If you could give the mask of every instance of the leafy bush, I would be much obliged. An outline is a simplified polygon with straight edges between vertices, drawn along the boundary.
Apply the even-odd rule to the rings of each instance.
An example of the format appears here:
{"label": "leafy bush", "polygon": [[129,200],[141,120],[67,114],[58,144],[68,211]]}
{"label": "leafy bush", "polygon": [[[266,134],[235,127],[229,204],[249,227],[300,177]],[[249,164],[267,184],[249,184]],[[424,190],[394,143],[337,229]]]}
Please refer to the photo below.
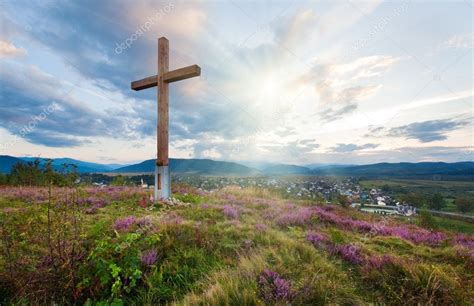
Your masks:
{"label": "leafy bush", "polygon": [[[142,276],[141,261],[138,249],[135,245],[142,236],[136,233],[129,233],[119,240],[115,240],[108,238],[97,242],[95,247],[89,254],[87,259],[88,263],[81,271],[82,280],[77,287],[84,289],[89,288],[94,284],[94,297],[117,299],[121,297],[124,293],[129,294],[137,285]],[[96,284],[96,279],[100,282]]]}
{"label": "leafy bush", "polygon": [[440,210],[445,206],[445,202],[443,197],[442,194],[438,193],[436,193],[432,195],[428,202],[428,207],[434,210]]}
{"label": "leafy bush", "polygon": [[205,199],[202,196],[190,193],[186,193],[182,194],[174,194],[173,197],[180,201],[187,203],[194,203],[192,204],[203,203],[201,202]]}
{"label": "leafy bush", "polygon": [[422,227],[426,228],[430,230],[438,229],[439,227],[436,220],[432,215],[432,214],[425,210],[421,210],[418,217],[418,224]]}
{"label": "leafy bush", "polygon": [[474,199],[469,199],[462,197],[456,198],[455,203],[455,204],[457,208],[460,212],[465,213],[472,211],[474,208]]}

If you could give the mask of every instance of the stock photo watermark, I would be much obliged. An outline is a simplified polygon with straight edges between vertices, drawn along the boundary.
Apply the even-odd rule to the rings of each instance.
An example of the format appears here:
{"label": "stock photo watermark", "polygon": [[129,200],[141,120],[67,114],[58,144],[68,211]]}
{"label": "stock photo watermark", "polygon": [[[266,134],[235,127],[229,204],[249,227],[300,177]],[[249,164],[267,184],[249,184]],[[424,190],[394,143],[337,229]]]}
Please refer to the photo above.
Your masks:
{"label": "stock photo watermark", "polygon": [[148,17],[146,21],[137,28],[138,29],[121,43],[116,43],[115,53],[119,55],[120,54],[127,49],[131,48],[134,42],[144,35],[146,32],[150,31],[153,25],[154,25],[165,16],[171,12],[174,7],[174,3],[169,3],[162,8],[157,11],[153,16]]}
{"label": "stock photo watermark", "polygon": [[5,152],[9,148],[13,146],[22,138],[33,132],[36,128],[38,124],[39,124],[48,118],[48,116],[55,112],[55,111],[59,109],[59,105],[55,102],[52,102],[51,104],[44,108],[39,114],[35,116],[31,116],[31,120],[26,124],[22,126],[18,134],[14,136],[13,140],[1,144],[0,149],[0,153]]}
{"label": "stock photo watermark", "polygon": [[350,50],[351,52],[355,52],[366,47],[377,35],[385,32],[388,25],[391,23],[403,13],[406,11],[411,4],[411,0],[403,3],[399,6],[392,10],[390,15],[378,18],[375,23],[375,24],[371,29],[369,33],[367,38],[356,41],[352,43]]}

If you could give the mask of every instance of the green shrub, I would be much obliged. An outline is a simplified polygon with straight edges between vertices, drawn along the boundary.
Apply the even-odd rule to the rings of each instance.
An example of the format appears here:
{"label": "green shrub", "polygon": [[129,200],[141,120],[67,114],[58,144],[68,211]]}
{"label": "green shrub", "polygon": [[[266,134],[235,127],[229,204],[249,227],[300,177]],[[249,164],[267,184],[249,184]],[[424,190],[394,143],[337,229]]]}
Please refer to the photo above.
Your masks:
{"label": "green shrub", "polygon": [[343,234],[339,230],[332,228],[331,228],[329,232],[330,239],[333,244],[341,244],[345,243],[346,239]]}
{"label": "green shrub", "polygon": [[430,230],[438,229],[438,224],[436,220],[432,215],[432,214],[425,210],[421,210],[418,217],[418,222],[419,226],[423,227]]}
{"label": "green shrub", "polygon": [[[112,300],[120,297],[124,294],[129,294],[137,285],[143,274],[140,263],[139,251],[136,245],[141,236],[136,233],[129,233],[119,240],[115,240],[108,238],[98,241],[95,247],[89,254],[87,260],[88,264],[83,266],[80,274],[82,279],[78,286],[80,288],[95,288],[93,295],[97,298],[109,298]],[[98,282],[98,285],[92,286]]]}
{"label": "green shrub", "polygon": [[201,196],[189,193],[186,194],[174,194],[173,197],[178,200],[187,203],[194,203],[192,204],[203,203],[201,202],[205,199]]}

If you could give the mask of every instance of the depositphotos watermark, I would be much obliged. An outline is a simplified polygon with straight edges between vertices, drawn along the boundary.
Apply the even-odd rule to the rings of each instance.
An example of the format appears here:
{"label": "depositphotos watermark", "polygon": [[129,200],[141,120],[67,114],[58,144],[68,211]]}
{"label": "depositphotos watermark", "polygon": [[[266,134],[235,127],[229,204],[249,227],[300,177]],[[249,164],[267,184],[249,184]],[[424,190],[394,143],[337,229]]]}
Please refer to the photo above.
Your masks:
{"label": "depositphotos watermark", "polygon": [[14,137],[11,141],[4,143],[0,144],[0,153],[5,152],[7,148],[14,146],[19,140],[19,139],[24,137],[35,130],[37,125],[43,121],[47,119],[48,116],[54,112],[59,109],[59,105],[55,102],[53,102],[43,109],[40,114],[35,116],[31,116],[31,120],[26,124],[22,126],[18,135],[14,135]]}
{"label": "depositphotos watermark", "polygon": [[131,35],[127,38],[121,43],[116,43],[115,54],[121,54],[125,50],[131,47],[136,40],[142,36],[147,32],[150,31],[151,27],[155,24],[164,16],[170,13],[173,8],[174,8],[174,4],[170,3],[161,8],[152,16],[148,17],[146,21]]}
{"label": "depositphotos watermark", "polygon": [[406,11],[411,4],[411,0],[403,3],[399,6],[392,10],[390,15],[378,18],[370,31],[368,37],[365,39],[355,41],[352,45],[348,50],[350,53],[346,54],[346,58],[352,53],[366,47],[379,33],[384,33],[388,25],[395,21],[399,16]]}

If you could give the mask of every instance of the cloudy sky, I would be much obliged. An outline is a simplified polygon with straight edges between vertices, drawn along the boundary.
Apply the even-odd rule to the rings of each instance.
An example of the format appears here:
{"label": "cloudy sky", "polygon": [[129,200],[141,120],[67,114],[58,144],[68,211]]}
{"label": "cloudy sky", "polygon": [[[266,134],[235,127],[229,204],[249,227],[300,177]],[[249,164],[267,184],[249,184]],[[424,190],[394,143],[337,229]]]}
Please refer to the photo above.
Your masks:
{"label": "cloudy sky", "polygon": [[97,162],[128,163],[156,157],[156,88],[135,92],[130,89],[130,82],[157,73],[157,37],[166,36],[170,42],[170,69],[197,64],[203,69],[201,77],[170,84],[170,157],[207,158],[240,161],[274,161],[298,164],[317,163],[361,163],[407,161],[457,161],[474,159],[473,116],[473,5],[471,1],[223,1],[24,1],[2,0],[0,6],[0,154],[19,156],[68,157]]}

